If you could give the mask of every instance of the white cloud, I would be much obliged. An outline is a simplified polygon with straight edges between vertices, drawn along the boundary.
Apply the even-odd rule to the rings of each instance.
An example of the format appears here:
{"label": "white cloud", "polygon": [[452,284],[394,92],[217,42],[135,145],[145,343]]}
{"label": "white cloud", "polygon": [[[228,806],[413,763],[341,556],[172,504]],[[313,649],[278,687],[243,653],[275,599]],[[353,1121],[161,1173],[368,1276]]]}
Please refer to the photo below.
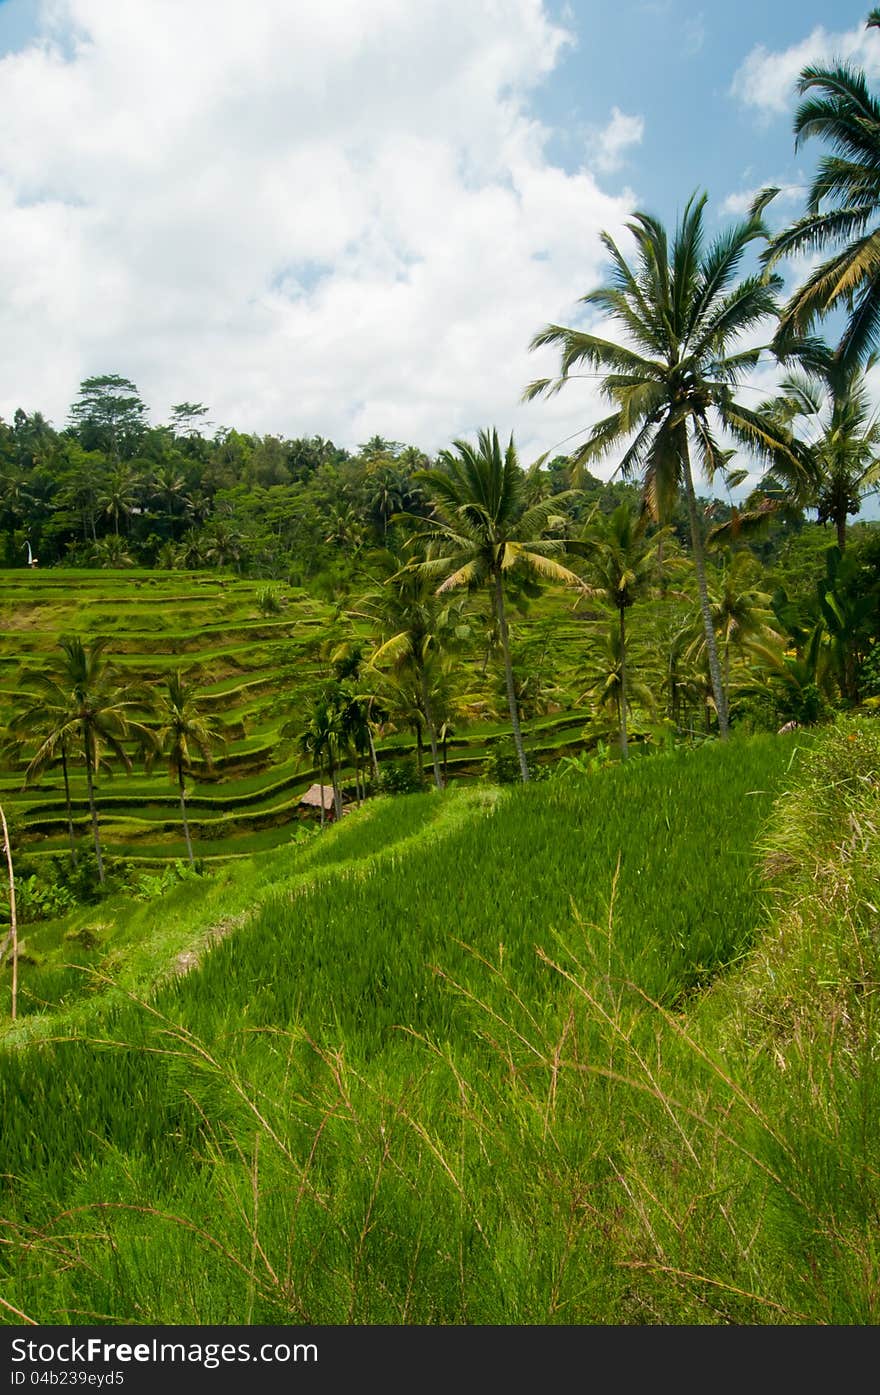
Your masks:
{"label": "white cloud", "polygon": [[734,76],[730,91],[746,105],[758,108],[765,116],[790,110],[796,82],[802,69],[809,64],[828,64],[838,60],[853,63],[871,75],[880,74],[880,43],[876,31],[868,31],[862,24],[852,30],[834,33],[817,26],[803,41],[777,52],[769,51],[762,45],[754,46]]}
{"label": "white cloud", "polygon": [[[433,450],[483,425],[515,430],[524,455],[537,454],[596,417],[592,384],[546,403],[518,404],[525,382],[554,370],[557,355],[529,355],[527,342],[548,321],[573,316],[576,298],[602,279],[601,229],[617,236],[630,206],[604,192],[588,170],[568,175],[545,158],[546,133],[530,113],[529,94],[550,72],[570,37],[547,17],[541,0],[341,0],[329,6],[291,5],[288,0],[255,0],[244,10],[232,0],[43,0],[39,39],[0,61],[0,411],[8,419],[19,405],[62,423],[82,377],[113,371],[135,380],[157,423],[177,400],[204,401],[212,421],[250,431],[324,435],[351,446],[377,432]],[[641,136],[642,120],[613,112],[605,157]]]}
{"label": "white cloud", "polygon": [[730,192],[721,203],[721,212],[743,216],[747,214],[755,199],[764,187],[775,186],[779,190],[771,206],[775,208],[779,205],[801,199],[803,194],[803,187],[769,179],[765,184],[746,189]]}
{"label": "white cloud", "polygon": [[644,121],[641,116],[624,114],[618,107],[613,106],[610,122],[595,136],[588,163],[601,172],[608,173],[617,170],[623,164],[623,151],[631,145],[641,143],[644,132]]}

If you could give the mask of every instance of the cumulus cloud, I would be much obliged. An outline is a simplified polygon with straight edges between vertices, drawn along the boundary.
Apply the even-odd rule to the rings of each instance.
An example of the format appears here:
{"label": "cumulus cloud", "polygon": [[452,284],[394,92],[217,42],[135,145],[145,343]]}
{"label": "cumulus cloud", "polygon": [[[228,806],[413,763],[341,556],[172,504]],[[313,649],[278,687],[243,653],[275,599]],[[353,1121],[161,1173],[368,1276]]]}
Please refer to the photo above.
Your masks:
{"label": "cumulus cloud", "polygon": [[623,152],[631,145],[641,143],[644,132],[644,121],[641,116],[624,114],[618,107],[613,106],[610,122],[596,135],[590,155],[590,164],[601,173],[609,173],[619,169],[623,162]]}
{"label": "cumulus cloud", "polygon": [[[573,319],[576,299],[602,278],[601,229],[618,236],[629,202],[604,192],[591,172],[565,173],[545,157],[548,132],[533,118],[529,95],[550,74],[571,36],[548,17],[541,0],[343,0],[319,7],[255,0],[244,10],[233,0],[43,0],[37,37],[0,63],[0,414],[39,409],[60,425],[83,376],[115,371],[135,380],[158,423],[180,399],[206,402],[213,421],[251,431],[323,435],[352,446],[376,432],[433,450],[486,424],[515,430],[524,455],[547,448],[596,417],[594,386],[546,402],[518,405],[523,385],[555,368],[555,356],[529,355],[528,341],[548,320]],[[613,112],[604,158],[641,137],[642,120]]]}
{"label": "cumulus cloud", "polygon": [[880,71],[880,41],[875,31],[869,31],[861,24],[853,30],[833,33],[818,25],[805,39],[781,51],[770,51],[761,44],[753,48],[735,74],[731,86],[731,93],[746,105],[753,107],[768,116],[789,111],[795,85],[803,67],[813,64],[827,65],[837,60],[853,63],[875,77]]}

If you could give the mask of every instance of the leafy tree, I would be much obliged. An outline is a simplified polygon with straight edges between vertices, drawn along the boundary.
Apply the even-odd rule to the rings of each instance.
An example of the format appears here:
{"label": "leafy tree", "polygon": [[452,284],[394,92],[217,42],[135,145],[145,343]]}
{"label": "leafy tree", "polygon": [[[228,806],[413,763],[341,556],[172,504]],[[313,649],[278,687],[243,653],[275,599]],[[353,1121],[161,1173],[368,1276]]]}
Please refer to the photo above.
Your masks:
{"label": "leafy tree", "polygon": [[[880,103],[869,91],[864,74],[843,63],[830,68],[807,65],[801,72],[797,90],[804,99],[794,117],[795,146],[814,136],[826,141],[832,151],[822,158],[808,194],[806,214],[772,240],[764,258],[771,268],[783,258],[840,248],[810,274],[781,311],[777,342],[782,349],[810,331],[815,322],[840,306],[849,316],[837,352],[840,362],[849,370],[877,345],[880,326]],[[865,27],[880,28],[880,10],[871,10]],[[779,192],[775,189],[766,191],[764,199]]]}
{"label": "leafy tree", "polygon": [[156,751],[167,758],[170,777],[177,780],[182,820],[190,865],[194,867],[194,856],[186,810],[185,776],[192,776],[195,758],[200,758],[209,769],[212,764],[212,749],[223,742],[222,729],[199,711],[195,686],[178,669],[168,678],[156,708],[158,728],[155,734]]}
{"label": "leafy tree", "polygon": [[72,430],[86,450],[100,450],[116,462],[136,455],[147,426],[147,410],[134,383],[118,375],[110,374],[90,377],[81,382],[77,398],[70,408],[69,417]]}
{"label": "leafy tree", "polygon": [[561,370],[557,379],[538,379],[525,390],[526,399],[558,392],[581,366],[603,372],[602,393],[616,409],[596,425],[574,456],[576,467],[604,456],[618,446],[625,446],[618,468],[625,480],[640,474],[646,503],[655,519],[666,520],[680,491],[684,492],[720,735],[726,738],[729,724],[706,578],[706,565],[691,460],[693,450],[707,479],[726,473],[731,454],[718,441],[719,427],[742,446],[771,462],[780,453],[796,468],[799,457],[770,420],[736,400],[733,389],[760,358],[762,347],[736,348],[739,341],[775,313],[779,277],[752,275],[736,280],[750,244],[767,237],[758,212],[721,233],[708,247],[704,247],[704,196],[689,199],[670,248],[665,228],[648,213],[638,212],[627,225],[636,242],[636,259],[631,266],[608,234],[602,236],[613,265],[609,282],[584,296],[581,303],[598,310],[623,330],[627,343],[617,343],[574,328],[550,324],[532,339],[532,349],[553,345],[561,348]]}
{"label": "leafy tree", "polygon": [[561,495],[527,506],[525,476],[519,464],[512,436],[503,454],[496,430],[480,430],[476,448],[464,440],[455,440],[452,449],[440,452],[439,468],[421,473],[417,478],[424,482],[435,508],[424,536],[429,543],[429,559],[420,564],[425,575],[439,581],[438,595],[457,587],[490,588],[503,656],[510,718],[523,782],[529,779],[513,676],[505,598],[505,579],[516,572],[581,588],[581,579],[557,560],[567,546],[561,538],[547,536],[565,524],[560,509]]}

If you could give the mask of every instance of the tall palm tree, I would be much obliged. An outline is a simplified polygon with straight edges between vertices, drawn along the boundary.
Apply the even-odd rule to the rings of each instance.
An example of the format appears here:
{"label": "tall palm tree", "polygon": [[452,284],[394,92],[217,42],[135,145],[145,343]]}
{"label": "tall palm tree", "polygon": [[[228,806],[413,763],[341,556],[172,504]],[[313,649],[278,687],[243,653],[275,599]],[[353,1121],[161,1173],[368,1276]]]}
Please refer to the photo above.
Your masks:
{"label": "tall palm tree", "polygon": [[816,508],[819,523],[830,522],[835,528],[838,548],[846,550],[848,516],[859,513],[862,498],[880,487],[880,417],[873,408],[864,377],[879,359],[871,354],[863,371],[858,363],[848,363],[827,352],[811,354],[811,366],[790,373],[781,383],[779,395],[764,405],[763,410],[774,416],[782,427],[800,435],[808,452],[811,468],[808,474],[799,471],[790,479],[783,460],[770,472],[770,480],[786,485],[789,499],[800,506]]}
{"label": "tall palm tree", "polygon": [[156,752],[167,757],[170,776],[177,781],[183,826],[190,865],[194,866],[193,848],[186,811],[185,777],[193,773],[194,758],[199,757],[210,769],[212,762],[212,749],[223,741],[222,730],[198,709],[195,685],[187,681],[184,675],[178,669],[167,678],[164,691],[159,699],[156,710],[159,725],[155,734]]}
{"label": "tall palm tree", "polygon": [[619,637],[616,652],[619,657],[619,695],[620,747],[622,760],[628,757],[627,716],[629,702],[627,661],[628,645],[626,614],[638,599],[652,591],[656,583],[656,557],[662,533],[647,536],[648,514],[634,512],[624,501],[608,516],[598,515],[585,525],[581,535],[590,557],[586,595],[601,598],[616,611]]}
{"label": "tall palm tree", "polygon": [[457,587],[490,588],[504,663],[509,712],[523,782],[529,779],[513,676],[505,598],[505,577],[519,573],[581,588],[581,578],[556,560],[567,548],[564,539],[547,536],[565,523],[560,506],[565,496],[559,495],[528,506],[524,472],[520,467],[512,435],[506,450],[502,453],[496,429],[479,431],[477,447],[458,439],[438,456],[438,467],[415,476],[426,485],[435,509],[422,535],[429,543],[429,559],[419,564],[425,575],[439,580],[438,595]]}
{"label": "tall palm tree", "polygon": [[[863,360],[880,339],[880,104],[868,89],[864,73],[843,63],[832,67],[807,66],[802,70],[796,90],[804,99],[794,117],[795,146],[814,136],[826,141],[832,151],[822,158],[808,194],[806,214],[772,240],[764,256],[770,267],[784,257],[840,248],[811,273],[782,310],[777,340],[781,347],[810,330],[816,320],[841,306],[849,316],[836,353],[848,368]],[[866,20],[866,28],[880,28],[880,9],[873,9]],[[779,191],[767,190],[764,198]]]}
{"label": "tall palm tree", "polygon": [[719,429],[769,462],[778,451],[798,467],[797,451],[766,417],[736,401],[734,388],[760,360],[761,346],[737,348],[738,340],[775,315],[779,277],[752,275],[736,280],[749,245],[767,236],[758,211],[717,236],[708,247],[704,246],[703,217],[706,195],[689,199],[670,248],[665,228],[654,217],[639,211],[627,225],[636,243],[635,263],[629,264],[609,234],[602,237],[613,266],[609,282],[584,296],[580,302],[601,312],[624,332],[625,344],[576,329],[551,324],[533,338],[531,349],[552,345],[561,348],[560,376],[535,381],[525,390],[525,399],[558,392],[581,366],[602,372],[602,394],[616,406],[614,412],[597,423],[573,457],[576,468],[624,446],[618,469],[626,480],[640,473],[646,502],[654,518],[666,520],[679,491],[684,491],[720,735],[728,736],[728,717],[707,588],[705,556],[691,461],[692,450],[707,480],[727,472],[731,454],[718,439]]}
{"label": "tall palm tree", "polygon": [[57,719],[39,747],[31,763],[36,769],[78,744],[84,760],[89,808],[100,883],[105,878],[94,786],[94,780],[105,748],[130,771],[132,761],[123,743],[133,739],[147,752],[155,745],[152,734],[139,718],[150,713],[149,693],[141,686],[127,682],[103,657],[107,640],[99,636],[86,648],[79,636],[63,636],[60,641],[61,654],[49,668],[26,676],[26,680]]}

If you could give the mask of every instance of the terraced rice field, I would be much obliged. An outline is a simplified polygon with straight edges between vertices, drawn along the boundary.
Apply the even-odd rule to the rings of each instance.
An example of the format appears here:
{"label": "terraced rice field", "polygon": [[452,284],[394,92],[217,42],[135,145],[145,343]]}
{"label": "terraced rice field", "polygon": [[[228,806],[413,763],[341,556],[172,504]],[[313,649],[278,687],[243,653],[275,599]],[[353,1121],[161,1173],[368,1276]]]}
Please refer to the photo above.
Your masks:
{"label": "terraced rice field", "polygon": [[[154,686],[179,667],[197,682],[201,707],[222,725],[226,742],[211,771],[188,783],[188,807],[198,855],[210,860],[247,855],[288,842],[302,792],[317,778],[317,771],[304,765],[293,742],[279,734],[329,672],[327,649],[347,638],[362,638],[368,648],[372,637],[346,615],[297,588],[280,588],[283,601],[279,615],[262,615],[258,598],[266,583],[211,573],[111,572],[55,569],[46,572],[0,571],[0,720],[6,725],[28,685],[26,674],[50,663],[62,634],[77,633],[86,644],[99,635],[107,639],[107,655],[131,678]],[[186,856],[177,793],[163,767],[148,774],[136,767],[132,774],[102,772],[96,785],[102,835],[108,853],[150,863]],[[0,764],[0,800],[19,828],[29,855],[47,855],[67,849],[68,840],[61,771],[49,768],[34,785],[23,788],[26,750]],[[492,744],[507,738],[507,726],[501,721],[460,729],[448,743],[447,766],[450,778],[474,778]],[[575,707],[526,724],[528,745],[535,756],[577,748],[589,712]],[[70,775],[75,829],[86,836],[88,815],[84,772],[74,766]],[[377,743],[380,762],[413,754],[412,734],[388,731]],[[575,660],[583,645],[583,625],[560,613],[559,642]],[[540,617],[522,624],[522,632],[547,624],[546,605]],[[476,679],[489,692],[491,672]]]}

